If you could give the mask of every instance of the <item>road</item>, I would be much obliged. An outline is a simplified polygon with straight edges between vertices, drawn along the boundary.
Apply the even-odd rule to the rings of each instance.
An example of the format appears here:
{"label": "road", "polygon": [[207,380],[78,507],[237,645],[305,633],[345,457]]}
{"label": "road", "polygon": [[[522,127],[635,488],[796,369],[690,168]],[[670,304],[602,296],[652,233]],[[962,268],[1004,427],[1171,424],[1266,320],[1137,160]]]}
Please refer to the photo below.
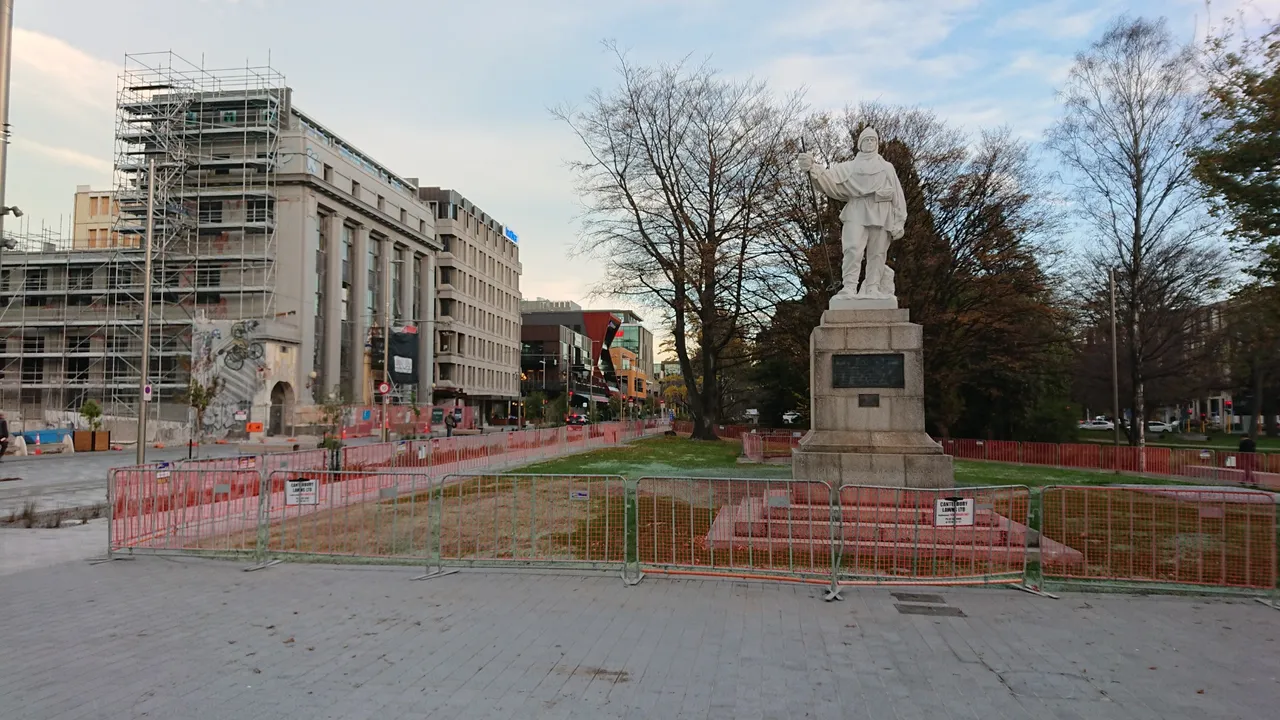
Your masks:
{"label": "road", "polygon": [[[0,519],[30,500],[36,500],[39,510],[46,510],[106,503],[106,482],[110,469],[136,464],[135,450],[119,451],[17,457],[8,456],[0,464]],[[172,461],[187,458],[187,448],[183,447],[147,450],[147,461]],[[237,445],[211,445],[201,448],[203,457],[234,455],[238,453]]]}

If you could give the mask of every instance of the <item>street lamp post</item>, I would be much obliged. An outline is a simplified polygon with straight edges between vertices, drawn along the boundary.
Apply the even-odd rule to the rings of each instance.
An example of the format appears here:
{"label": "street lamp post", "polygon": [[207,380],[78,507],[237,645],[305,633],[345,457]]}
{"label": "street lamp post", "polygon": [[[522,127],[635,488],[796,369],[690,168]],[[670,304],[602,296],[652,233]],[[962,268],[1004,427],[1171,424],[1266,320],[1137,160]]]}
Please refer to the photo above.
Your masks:
{"label": "street lamp post", "polygon": [[1116,304],[1116,286],[1114,268],[1108,270],[1110,302],[1111,362],[1113,413],[1113,428],[1114,442],[1115,446],[1120,446],[1120,426],[1118,380],[1118,358]]}
{"label": "street lamp post", "polygon": [[151,316],[152,274],[152,259],[154,219],[155,157],[149,159],[148,164],[147,213],[145,228],[144,273],[144,286],[142,316],[142,339],[139,388],[136,461],[138,465],[145,464],[147,390],[149,370],[149,353]]}

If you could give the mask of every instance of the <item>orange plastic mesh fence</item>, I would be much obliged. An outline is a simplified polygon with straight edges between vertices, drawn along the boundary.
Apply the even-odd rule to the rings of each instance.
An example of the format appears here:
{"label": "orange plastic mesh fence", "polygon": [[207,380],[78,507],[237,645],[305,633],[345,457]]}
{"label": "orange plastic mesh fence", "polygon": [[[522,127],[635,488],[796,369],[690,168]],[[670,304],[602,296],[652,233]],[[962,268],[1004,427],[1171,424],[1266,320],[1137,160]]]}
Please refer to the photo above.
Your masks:
{"label": "orange plastic mesh fence", "polygon": [[1028,522],[1031,500],[1028,488],[1021,486],[933,489],[884,488],[846,485],[840,488],[838,518],[834,520],[838,554],[837,561],[841,583],[925,581],[946,581],[951,584],[1015,583],[1024,580],[1029,536]]}
{"label": "orange plastic mesh fence", "polygon": [[830,578],[832,554],[829,496],[831,489],[826,483],[786,480],[649,477],[638,480],[636,546],[641,569],[670,569],[743,575],[766,575],[789,579]]}
{"label": "orange plastic mesh fence", "polygon": [[1042,554],[1042,570],[1046,580],[1056,579],[1130,583],[1148,583],[1270,590],[1276,589],[1276,497],[1269,493],[1239,489],[1186,489],[1152,486],[1122,487],[1047,487],[1043,492],[1043,539],[1071,549],[1070,553]]}
{"label": "orange plastic mesh fence", "polygon": [[625,481],[621,476],[591,475],[474,474],[449,476],[433,496],[439,524],[439,557],[442,565],[486,564],[523,564],[579,566],[621,565],[625,559],[626,536]]}

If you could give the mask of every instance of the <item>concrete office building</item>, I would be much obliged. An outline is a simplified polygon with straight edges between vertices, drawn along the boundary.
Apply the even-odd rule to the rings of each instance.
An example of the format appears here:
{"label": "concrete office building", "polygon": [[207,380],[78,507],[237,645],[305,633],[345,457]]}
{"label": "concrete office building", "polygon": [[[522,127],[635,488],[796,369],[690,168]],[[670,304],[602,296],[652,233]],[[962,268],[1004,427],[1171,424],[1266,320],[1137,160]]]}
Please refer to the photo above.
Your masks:
{"label": "concrete office building", "polygon": [[488,215],[455,190],[432,187],[418,190],[418,197],[434,209],[436,235],[440,244],[436,282],[437,307],[434,326],[436,339],[436,396],[439,404],[474,407],[484,420],[509,417],[512,403],[520,398],[520,361],[521,303],[519,283],[522,269],[516,233]]}
{"label": "concrete office building", "polygon": [[[419,197],[416,181],[400,177],[296,107],[281,75],[268,67],[209,72],[168,53],[127,56],[117,107],[115,208],[103,193],[85,192],[84,242],[77,237],[57,243],[18,238],[18,250],[4,252],[4,306],[0,311],[0,405],[30,410],[77,409],[87,398],[97,399],[114,418],[134,416],[143,377],[154,387],[149,417],[186,424],[187,408],[183,396],[192,377],[205,381],[217,375],[226,385],[206,419],[215,429],[243,429],[245,420],[263,422],[268,432],[286,432],[296,409],[322,400],[336,386],[348,402],[370,402],[372,382],[366,358],[371,327],[393,325],[431,326],[434,303],[434,253],[438,249],[433,208]],[[433,332],[419,332],[417,383],[395,389],[402,398],[416,390],[419,403],[431,403]],[[144,252],[139,246],[146,232],[149,200],[154,203],[152,282],[143,282]],[[150,359],[143,368],[142,315],[144,288],[151,286]],[[109,235],[98,221],[119,212]],[[114,428],[128,440],[129,422]]]}

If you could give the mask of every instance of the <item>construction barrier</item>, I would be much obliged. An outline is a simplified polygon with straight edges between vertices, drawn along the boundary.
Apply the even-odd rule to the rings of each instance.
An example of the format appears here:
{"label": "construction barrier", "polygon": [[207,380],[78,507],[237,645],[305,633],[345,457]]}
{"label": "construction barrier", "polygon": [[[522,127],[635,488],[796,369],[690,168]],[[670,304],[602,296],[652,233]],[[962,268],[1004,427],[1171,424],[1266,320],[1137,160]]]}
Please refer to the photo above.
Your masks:
{"label": "construction barrier", "polygon": [[431,568],[458,566],[532,566],[595,569],[621,568],[626,558],[628,527],[626,480],[616,475],[469,474],[447,476],[431,495],[434,522],[438,530]]}
{"label": "construction barrier", "polygon": [[[1280,453],[1242,453],[1225,450],[1155,447],[1143,448],[1096,444],[1063,444],[963,439],[949,439],[941,441],[945,453],[958,459],[1008,463],[1166,478],[1198,483],[1251,486],[1280,492]],[[787,456],[798,446],[801,432],[751,428],[740,433],[744,457],[756,463]]]}
{"label": "construction barrier", "polygon": [[[252,526],[257,517],[250,518],[249,505],[262,494],[282,492],[283,478],[289,473],[345,472],[354,474],[425,469],[431,477],[440,478],[447,474],[471,471],[493,471],[560,456],[628,442],[660,429],[636,422],[428,439],[261,455],[247,455],[112,469],[108,479],[109,550],[208,550],[205,531],[216,525],[219,532],[233,532],[247,521]],[[284,473],[269,485],[266,477]],[[229,525],[217,525],[230,518],[239,518]]]}
{"label": "construction barrier", "polygon": [[648,477],[639,479],[636,490],[636,572],[721,575],[830,584],[833,564],[832,531],[829,501],[830,486],[823,482],[759,479]]}
{"label": "construction barrier", "polygon": [[1026,486],[931,489],[890,488],[842,485],[833,515],[838,581],[840,585],[897,582],[956,585],[967,584],[1021,584],[1025,582],[1030,531],[1028,526],[1032,495]]}
{"label": "construction barrier", "polygon": [[1046,583],[1085,582],[1100,586],[1110,585],[1119,587],[1154,586],[1212,588],[1274,592],[1277,586],[1277,497],[1271,493],[1236,489],[1210,490],[1155,486],[1105,487],[1047,487],[1042,494],[1042,538],[1073,549],[1076,553],[1042,555],[1041,569]]}

